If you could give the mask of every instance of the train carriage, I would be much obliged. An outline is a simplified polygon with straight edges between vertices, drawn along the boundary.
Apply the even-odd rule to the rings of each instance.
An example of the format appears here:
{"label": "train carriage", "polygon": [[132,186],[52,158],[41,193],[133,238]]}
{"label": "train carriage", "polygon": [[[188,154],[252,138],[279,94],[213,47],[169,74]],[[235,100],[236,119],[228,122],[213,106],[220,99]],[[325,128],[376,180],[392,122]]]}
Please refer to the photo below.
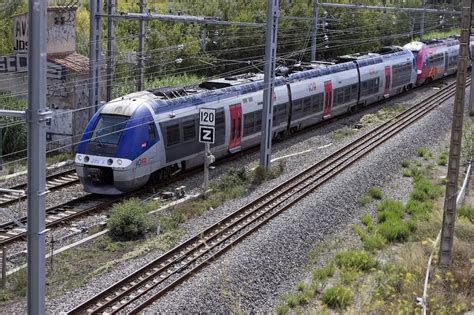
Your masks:
{"label": "train carriage", "polygon": [[[177,88],[169,87],[135,93],[113,100],[102,107],[89,122],[77,151],[75,162],[78,175],[86,191],[101,194],[119,194],[139,188],[151,180],[159,180],[192,167],[203,164],[204,145],[198,142],[199,108],[214,108],[216,112],[216,141],[210,148],[217,159],[260,143],[261,139],[263,96],[263,75],[259,73],[240,75],[207,81],[194,88]],[[409,50],[398,47],[388,47],[377,53],[348,55],[329,62],[320,62],[279,69],[274,85],[272,137],[277,137],[317,123],[324,119],[346,113],[356,107],[364,106],[400,92],[415,84],[416,73],[413,55]]]}

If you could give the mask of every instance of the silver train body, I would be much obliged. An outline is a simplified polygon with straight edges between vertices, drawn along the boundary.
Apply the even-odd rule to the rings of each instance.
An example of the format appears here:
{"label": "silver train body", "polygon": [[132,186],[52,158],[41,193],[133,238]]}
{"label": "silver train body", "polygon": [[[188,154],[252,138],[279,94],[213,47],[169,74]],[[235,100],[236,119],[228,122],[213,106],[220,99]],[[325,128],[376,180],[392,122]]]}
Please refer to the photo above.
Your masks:
{"label": "silver train body", "polygon": [[[216,112],[216,140],[210,149],[217,159],[250,147],[259,145],[261,140],[261,113],[263,105],[263,74],[247,74],[204,82],[195,89],[185,89],[165,88],[134,93],[111,101],[103,106],[89,122],[76,155],[75,162],[78,175],[86,191],[99,194],[119,194],[139,188],[152,179],[158,180],[204,163],[204,145],[198,142],[199,121],[198,114],[200,108],[214,108]],[[314,63],[289,69],[281,69],[276,79],[273,97],[273,123],[272,132],[274,137],[291,133],[324,120],[397,94],[416,85],[418,74],[413,53],[408,49],[393,46],[384,48],[378,53],[356,54],[339,57],[335,62]]]}

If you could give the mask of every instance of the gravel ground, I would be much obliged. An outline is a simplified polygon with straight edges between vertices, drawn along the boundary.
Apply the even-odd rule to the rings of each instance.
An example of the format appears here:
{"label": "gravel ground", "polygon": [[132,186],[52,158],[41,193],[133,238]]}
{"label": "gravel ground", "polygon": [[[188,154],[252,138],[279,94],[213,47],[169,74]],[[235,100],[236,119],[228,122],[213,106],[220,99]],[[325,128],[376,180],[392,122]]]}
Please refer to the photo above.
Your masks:
{"label": "gravel ground", "polygon": [[[432,150],[439,147],[438,142],[446,136],[449,126],[451,102],[431,114],[416,125],[372,153],[366,158],[302,201],[297,206],[282,214],[230,252],[155,304],[152,309],[167,312],[223,311],[231,309],[237,305],[246,311],[271,311],[277,301],[280,294],[293,288],[295,283],[305,275],[304,265],[307,253],[321,242],[335,237],[358,219],[361,214],[367,212],[369,208],[360,209],[357,200],[369,187],[390,185],[393,189],[391,196],[400,200],[407,195],[408,179],[393,174],[400,174],[400,161],[416,155],[416,147],[423,146]],[[187,233],[186,238],[219,219],[313,163],[339,148],[352,139],[348,138],[321,149],[316,148],[332,143],[331,132],[345,126],[353,126],[364,115],[378,111],[380,105],[350,117],[342,119],[329,126],[298,135],[286,141],[275,144],[273,150],[275,157],[314,149],[310,152],[286,159],[286,171],[280,178],[263,184],[242,199],[231,201],[186,224]],[[67,310],[122,278],[147,262],[161,255],[158,251],[144,257],[121,264],[111,272],[93,280],[87,285],[47,303],[48,311],[54,313]],[[386,105],[402,104],[410,107],[433,90],[425,87],[408,94],[389,100]],[[226,164],[211,172],[211,178],[215,178],[232,167],[258,165],[258,152]],[[186,185],[188,194],[197,192],[202,182],[202,175],[197,175],[180,182],[175,186]],[[14,303],[6,312],[24,309],[23,303]],[[366,131],[362,130],[355,137]]]}

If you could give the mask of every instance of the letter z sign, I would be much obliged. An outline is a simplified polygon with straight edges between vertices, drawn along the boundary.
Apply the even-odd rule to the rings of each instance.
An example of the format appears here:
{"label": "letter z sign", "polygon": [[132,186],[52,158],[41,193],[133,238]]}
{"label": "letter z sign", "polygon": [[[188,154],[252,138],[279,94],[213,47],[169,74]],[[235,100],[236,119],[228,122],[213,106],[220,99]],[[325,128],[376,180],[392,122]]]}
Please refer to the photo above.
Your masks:
{"label": "letter z sign", "polygon": [[209,143],[213,144],[215,140],[215,129],[214,127],[204,126],[199,126],[199,142],[202,143]]}

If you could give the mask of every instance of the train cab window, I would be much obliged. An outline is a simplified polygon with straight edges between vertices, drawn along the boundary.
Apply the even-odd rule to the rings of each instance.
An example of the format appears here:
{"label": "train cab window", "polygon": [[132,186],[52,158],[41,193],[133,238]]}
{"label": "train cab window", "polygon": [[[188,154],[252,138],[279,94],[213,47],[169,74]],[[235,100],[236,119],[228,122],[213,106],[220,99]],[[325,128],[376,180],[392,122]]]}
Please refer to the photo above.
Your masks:
{"label": "train cab window", "polygon": [[180,141],[180,131],[179,124],[174,124],[176,125],[173,125],[166,127],[167,142],[167,146],[171,146],[179,143]]}
{"label": "train cab window", "polygon": [[188,141],[194,139],[196,135],[195,120],[189,120],[183,122],[183,141]]}
{"label": "train cab window", "polygon": [[149,140],[151,141],[155,140],[156,136],[155,131],[154,123],[149,123],[148,126],[148,130]]}
{"label": "train cab window", "polygon": [[113,115],[109,115],[101,114],[95,127],[90,141],[108,144],[118,144],[121,135],[126,126],[126,124],[129,118],[128,116]]}

